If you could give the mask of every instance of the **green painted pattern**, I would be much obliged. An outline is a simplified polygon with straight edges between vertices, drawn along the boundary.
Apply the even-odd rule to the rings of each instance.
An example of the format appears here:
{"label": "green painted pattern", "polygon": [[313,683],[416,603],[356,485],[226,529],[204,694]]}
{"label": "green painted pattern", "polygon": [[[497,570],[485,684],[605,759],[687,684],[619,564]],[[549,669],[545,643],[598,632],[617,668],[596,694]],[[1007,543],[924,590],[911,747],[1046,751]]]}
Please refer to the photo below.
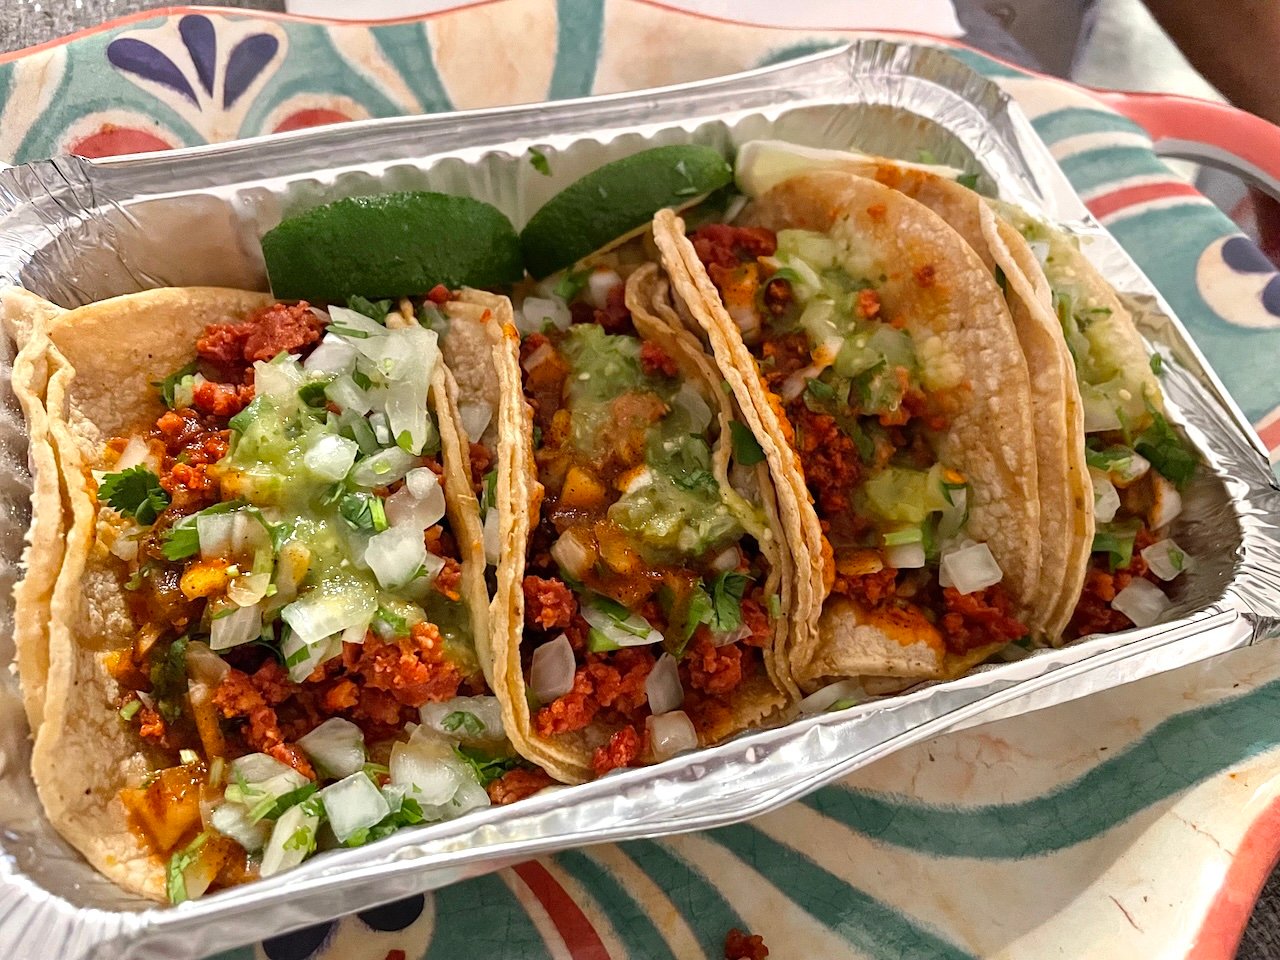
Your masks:
{"label": "green painted pattern", "polygon": [[682,917],[686,918],[708,957],[722,955],[724,938],[729,930],[735,927],[746,930],[750,927],[715,888],[715,878],[707,877],[674,853],[668,846],[654,841],[640,840],[621,844],[620,849],[662,889]]}
{"label": "green painted pattern", "polygon": [[1019,859],[1046,854],[1094,838],[1144,809],[1235,764],[1280,744],[1280,681],[1273,681],[1246,695],[1173,716],[1119,754],[1095,766],[1080,777],[1046,794],[1016,803],[966,807],[921,804],[902,797],[880,795],[844,788],[823,790],[800,801],[816,811],[877,840],[937,857],[951,856],[984,859]]}
{"label": "green painted pattern", "polygon": [[592,92],[602,44],[604,21],[604,0],[557,0],[557,43],[555,64],[548,94],[548,99],[566,99],[587,96]]}
{"label": "green painted pattern", "polygon": [[766,879],[799,907],[864,953],[885,960],[908,958],[915,960],[975,960],[971,955],[815,863],[798,851],[773,839],[755,827],[744,824],[720,828],[707,834],[708,838],[722,845],[745,863],[758,869],[767,864]]}
{"label": "green painted pattern", "polygon": [[1152,153],[1148,146],[1110,146],[1080,152],[1060,159],[1060,165],[1077,191],[1088,193],[1114,185],[1121,181],[1142,175],[1174,179],[1174,175],[1164,163]]}
{"label": "green painted pattern", "polygon": [[577,880],[590,894],[605,914],[632,957],[648,960],[676,960],[645,907],[634,898],[607,869],[584,853],[577,851],[568,851],[555,856],[555,864]]}
{"label": "green painted pattern", "polygon": [[434,58],[434,49],[427,34],[428,27],[423,23],[421,36],[402,26],[371,27],[370,31],[382,53],[416,95],[420,112],[427,113],[453,111],[454,106],[440,77]]}
{"label": "green painted pattern", "polygon": [[431,943],[422,960],[459,960],[463,958],[488,958],[519,957],[523,960],[551,960],[545,943],[525,911],[506,884],[496,875],[491,874],[441,889],[434,893],[436,925]]}
{"label": "green painted pattern", "polygon": [[1142,128],[1124,116],[1106,110],[1077,107],[1067,107],[1042,114],[1031,120],[1036,132],[1050,145],[1076,135],[1104,133],[1122,133],[1147,135]]}

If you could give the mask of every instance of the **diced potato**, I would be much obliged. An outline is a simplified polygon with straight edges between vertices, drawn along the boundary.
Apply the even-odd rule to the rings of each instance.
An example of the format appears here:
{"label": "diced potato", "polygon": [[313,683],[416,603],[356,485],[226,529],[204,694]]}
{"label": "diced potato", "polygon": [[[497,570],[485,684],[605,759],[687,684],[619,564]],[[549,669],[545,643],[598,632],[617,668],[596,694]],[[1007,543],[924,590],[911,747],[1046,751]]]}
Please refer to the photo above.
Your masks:
{"label": "diced potato", "polygon": [[190,599],[220,595],[224,593],[230,581],[228,566],[225,560],[212,559],[195,563],[183,573],[180,583],[180,588],[184,596]]}
{"label": "diced potato", "polygon": [[603,484],[584,469],[573,465],[568,471],[559,498],[559,506],[587,510],[596,509],[604,503],[606,492]]}
{"label": "diced potato", "polygon": [[200,802],[200,787],[204,777],[204,769],[202,763],[163,769],[150,784],[142,788],[121,790],[120,795],[132,822],[147,837],[156,853],[167,856],[201,823]]}

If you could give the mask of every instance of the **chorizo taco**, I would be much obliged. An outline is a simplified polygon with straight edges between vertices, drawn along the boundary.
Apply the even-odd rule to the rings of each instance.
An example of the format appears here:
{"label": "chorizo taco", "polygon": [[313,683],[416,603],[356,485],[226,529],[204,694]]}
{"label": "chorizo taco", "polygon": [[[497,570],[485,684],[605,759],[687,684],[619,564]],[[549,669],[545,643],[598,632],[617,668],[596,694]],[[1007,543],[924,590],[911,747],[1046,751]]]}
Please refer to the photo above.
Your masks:
{"label": "chorizo taco", "polygon": [[551,780],[510,750],[493,690],[482,538],[472,455],[460,429],[455,387],[428,323],[440,305],[356,301],[357,309],[277,303],[263,294],[201,288],[156,290],[97,303],[66,313],[48,334],[66,380],[63,410],[51,409],[49,425],[67,499],[66,546],[52,594],[47,690],[32,763],[36,784],[50,821],[99,870],[128,890],[171,901],[292,867],[321,845],[362,845],[405,825],[445,819]]}
{"label": "chorizo taco", "polygon": [[652,262],[633,258],[634,243],[520,298],[518,314],[506,298],[486,297],[484,314],[452,318],[442,346],[449,365],[458,371],[462,399],[497,397],[498,468],[485,522],[486,545],[497,576],[491,623],[495,641],[495,684],[504,691],[509,734],[521,751],[563,782],[582,782],[616,768],[656,761],[700,744],[712,743],[779,714],[796,692],[782,659],[793,579],[770,474],[759,445],[716,367],[677,316],[666,279]]}
{"label": "chorizo taco", "polygon": [[774,473],[788,472],[809,514],[796,532],[821,580],[816,627],[789,648],[789,666],[802,689],[812,690],[835,678],[890,677],[896,681],[951,678],[1034,631],[1036,594],[1041,566],[1039,483],[1029,377],[1007,304],[992,274],[959,235],[927,207],[879,183],[839,171],[792,176],[755,199],[738,225],[706,224],[687,236],[679,218],[660,213],[654,235],[677,290],[710,342],[722,370],[746,371],[740,384],[780,457]]}

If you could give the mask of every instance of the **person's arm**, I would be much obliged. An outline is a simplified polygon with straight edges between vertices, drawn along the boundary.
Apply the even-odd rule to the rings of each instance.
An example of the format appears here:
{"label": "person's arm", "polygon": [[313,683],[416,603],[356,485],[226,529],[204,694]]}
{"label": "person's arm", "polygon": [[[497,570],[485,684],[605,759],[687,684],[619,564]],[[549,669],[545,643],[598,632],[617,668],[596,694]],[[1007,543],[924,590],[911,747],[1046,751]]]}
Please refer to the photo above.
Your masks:
{"label": "person's arm", "polygon": [[1280,61],[1280,3],[1268,0],[1144,0],[1149,9],[1195,68],[1231,102],[1272,122],[1280,124],[1280,87],[1277,83],[1276,66]]}

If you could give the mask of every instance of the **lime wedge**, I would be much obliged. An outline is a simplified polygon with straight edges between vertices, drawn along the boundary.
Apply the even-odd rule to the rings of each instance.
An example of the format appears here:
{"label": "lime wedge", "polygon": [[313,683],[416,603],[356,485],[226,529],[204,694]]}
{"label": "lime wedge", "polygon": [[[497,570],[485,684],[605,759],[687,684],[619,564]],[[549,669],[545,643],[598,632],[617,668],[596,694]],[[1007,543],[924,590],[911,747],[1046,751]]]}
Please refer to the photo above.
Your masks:
{"label": "lime wedge", "polygon": [[373,299],[425,293],[435,286],[494,288],[513,283],[523,276],[519,239],[508,219],[495,207],[475,199],[428,192],[406,192],[344,199],[286,219],[262,237],[262,246],[273,293],[277,298],[341,302],[354,295]]}
{"label": "lime wedge", "polygon": [[719,152],[705,146],[675,145],[651,149],[599,167],[560,192],[535,213],[520,235],[525,265],[531,275],[539,279],[574,263],[649,222],[660,208],[688,206],[732,180],[732,169]]}

